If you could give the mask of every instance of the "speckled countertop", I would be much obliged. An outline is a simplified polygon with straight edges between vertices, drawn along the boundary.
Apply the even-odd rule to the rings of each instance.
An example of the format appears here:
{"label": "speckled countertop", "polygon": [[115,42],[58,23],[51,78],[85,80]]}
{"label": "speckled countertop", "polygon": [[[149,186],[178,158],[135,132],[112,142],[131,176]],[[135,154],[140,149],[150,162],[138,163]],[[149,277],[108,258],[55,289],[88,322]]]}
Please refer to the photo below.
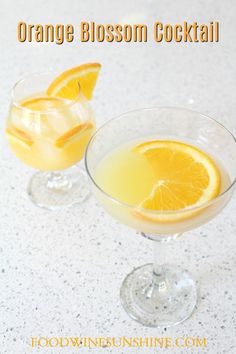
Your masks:
{"label": "speckled countertop", "polygon": [[[108,336],[167,337],[190,336],[207,337],[207,349],[159,349],[159,353],[198,353],[205,352],[211,354],[236,353],[236,297],[235,293],[236,207],[235,197],[221,214],[210,223],[190,232],[174,245],[170,261],[185,266],[200,280],[199,304],[192,317],[181,325],[163,330],[146,328],[131,320],[124,311],[119,300],[119,289],[124,276],[135,267],[151,260],[152,254],[151,242],[110,218],[91,197],[84,205],[53,212],[42,210],[32,205],[25,192],[27,181],[33,172],[14,157],[9,150],[2,134],[1,140],[0,253],[0,354],[49,353],[87,353],[89,349],[33,349],[30,345],[32,336]],[[104,66],[97,86],[93,103],[98,126],[112,117],[128,110],[155,105],[176,105],[192,108],[211,115],[236,133],[236,104],[235,95],[236,63],[235,18],[236,4],[234,0],[208,0],[204,1],[182,0],[175,2],[170,0],[100,1],[22,0],[15,1],[1,0],[1,30],[0,35],[1,57],[0,77],[1,85],[1,129],[3,130],[12,85],[23,73],[53,68],[60,70],[88,61],[100,61]],[[157,44],[152,41],[141,44],[92,44],[75,42],[61,46],[53,45],[19,44],[16,39],[16,25],[20,19],[30,23],[72,23],[75,27],[83,20],[92,20],[98,23],[120,23],[125,17],[126,22],[133,21],[151,23],[157,20],[172,23],[196,20],[200,22],[218,20],[221,24],[221,36],[219,44]],[[91,352],[134,353],[155,353],[155,349],[115,349],[92,349]]]}

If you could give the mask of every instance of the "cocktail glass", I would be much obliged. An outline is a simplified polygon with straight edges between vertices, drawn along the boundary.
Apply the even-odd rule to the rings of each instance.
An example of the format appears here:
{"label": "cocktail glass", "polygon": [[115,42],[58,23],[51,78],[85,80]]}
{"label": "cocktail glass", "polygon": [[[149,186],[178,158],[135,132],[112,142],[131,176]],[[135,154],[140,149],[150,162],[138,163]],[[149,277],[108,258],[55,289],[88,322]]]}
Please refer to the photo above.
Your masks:
{"label": "cocktail glass", "polygon": [[[108,213],[121,222],[133,228],[149,239],[153,241],[154,251],[154,264],[147,264],[135,269],[125,278],[120,291],[122,305],[130,317],[145,325],[154,327],[174,325],[180,323],[189,317],[194,310],[197,302],[197,291],[196,282],[188,271],[176,266],[166,264],[160,260],[167,259],[165,246],[186,231],[191,230],[207,222],[216,216],[226,205],[230,199],[235,188],[236,164],[236,142],[234,136],[223,126],[211,118],[199,113],[184,109],[164,107],[139,110],[127,113],[109,121],[100,128],[92,138],[87,148],[85,162],[94,195]],[[172,211],[162,211],[140,210],[150,214],[152,220],[158,219],[157,216],[164,216],[173,221],[164,223],[137,218],[134,212],[138,207],[126,204],[110,195],[101,187],[96,177],[96,173],[101,162],[109,153],[123,145],[133,141],[146,141],[155,139],[166,140],[177,140],[197,146],[202,150],[208,152],[217,163],[221,173],[222,184],[220,194],[212,200],[196,207]]]}
{"label": "cocktail glass", "polygon": [[54,209],[60,207],[82,202],[88,197],[89,193],[86,174],[83,170],[75,166],[84,156],[86,146],[95,129],[94,116],[92,109],[81,90],[75,100],[66,100],[55,97],[47,96],[46,91],[48,87],[57,75],[53,72],[43,72],[30,75],[17,82],[13,88],[11,105],[7,120],[6,133],[10,146],[15,155],[26,164],[41,171],[35,174],[31,179],[28,186],[28,193],[32,201],[38,206],[50,209]]}

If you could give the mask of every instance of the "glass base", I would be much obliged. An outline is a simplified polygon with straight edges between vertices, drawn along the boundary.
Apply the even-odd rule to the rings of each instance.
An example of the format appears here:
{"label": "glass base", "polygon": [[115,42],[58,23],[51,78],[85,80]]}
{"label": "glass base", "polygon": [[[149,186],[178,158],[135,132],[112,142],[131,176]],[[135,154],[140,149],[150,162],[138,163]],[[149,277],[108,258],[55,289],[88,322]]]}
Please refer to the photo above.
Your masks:
{"label": "glass base", "polygon": [[152,327],[167,327],[175,325],[182,322],[191,316],[194,310],[197,302],[197,287],[189,272],[178,267],[168,265],[162,266],[162,275],[153,274],[153,264],[148,264],[135,269],[125,279],[122,285],[120,294],[122,304],[129,316],[144,325]]}
{"label": "glass base", "polygon": [[40,207],[52,210],[63,207],[69,206],[77,203],[81,203],[87,199],[90,195],[86,173],[77,166],[73,166],[73,167],[69,169],[62,172],[38,172],[33,175],[29,183],[27,192],[34,204]]}

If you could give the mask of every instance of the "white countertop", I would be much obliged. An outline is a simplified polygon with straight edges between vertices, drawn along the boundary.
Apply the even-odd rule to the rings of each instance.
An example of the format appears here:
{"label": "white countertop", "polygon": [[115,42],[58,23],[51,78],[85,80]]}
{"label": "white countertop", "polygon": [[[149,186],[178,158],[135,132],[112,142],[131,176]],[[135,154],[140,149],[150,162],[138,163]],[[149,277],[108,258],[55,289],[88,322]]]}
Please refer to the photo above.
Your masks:
{"label": "white countertop", "polygon": [[[26,194],[26,185],[33,171],[17,160],[9,150],[2,133],[1,141],[0,254],[0,353],[87,353],[89,349],[31,349],[31,336],[43,337],[60,336],[95,336],[177,337],[181,336],[207,337],[207,349],[135,349],[94,349],[90,352],[129,353],[187,353],[236,354],[236,297],[235,293],[236,207],[235,197],[221,214],[208,224],[190,232],[173,246],[171,262],[185,266],[201,281],[198,307],[190,319],[176,327],[161,329],[146,328],[130,319],[121,306],[119,299],[119,289],[123,279],[133,268],[152,260],[152,246],[150,242],[114,220],[101,209],[92,197],[83,205],[52,212],[42,210],[32,205]],[[212,116],[236,133],[236,104],[235,95],[236,63],[235,20],[236,4],[234,0],[181,1],[176,2],[169,0],[101,1],[23,0],[14,1],[2,0],[1,5],[1,31],[0,35],[1,57],[0,77],[1,87],[1,127],[3,131],[12,86],[22,74],[53,68],[59,71],[90,61],[100,61],[103,67],[96,89],[93,102],[98,126],[112,117],[128,110],[157,105],[174,105],[192,108]],[[171,23],[196,20],[201,23],[216,20],[220,21],[220,43],[158,44],[151,40],[143,44],[93,43],[80,43],[76,41],[65,45],[17,43],[16,27],[19,20],[29,23],[72,23],[75,27],[84,20],[100,23],[118,23],[124,21],[133,21],[151,23],[158,20]]]}

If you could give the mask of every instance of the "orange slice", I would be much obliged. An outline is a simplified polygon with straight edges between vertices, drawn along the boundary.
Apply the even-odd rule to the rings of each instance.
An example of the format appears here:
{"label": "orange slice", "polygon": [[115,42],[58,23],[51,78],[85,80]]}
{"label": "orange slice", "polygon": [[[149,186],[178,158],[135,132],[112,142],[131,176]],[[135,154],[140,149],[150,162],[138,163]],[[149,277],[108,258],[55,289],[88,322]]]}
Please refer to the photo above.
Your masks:
{"label": "orange slice", "polygon": [[62,135],[55,141],[55,145],[60,148],[66,146],[64,145],[78,138],[78,135],[85,131],[92,130],[94,127],[92,123],[90,122],[85,122],[87,123],[82,123],[76,126],[68,131]]}
{"label": "orange slice", "polygon": [[41,96],[39,97],[35,97],[25,100],[21,102],[21,106],[29,109],[35,111],[42,111],[45,113],[49,111],[51,111],[63,109],[67,108],[67,106],[65,102],[58,98],[53,97]]}
{"label": "orange slice", "polygon": [[87,99],[89,100],[92,98],[92,94],[99,74],[101,68],[101,64],[97,63],[88,63],[68,70],[64,72],[55,79],[50,85],[47,91],[47,95],[73,100],[77,98],[80,90],[80,88]]}
{"label": "orange slice", "polygon": [[32,145],[33,143],[33,139],[24,131],[14,126],[11,126],[6,129],[6,134],[8,139],[10,143],[16,143],[20,145],[29,149]]}
{"label": "orange slice", "polygon": [[[194,214],[190,211],[183,212],[185,208],[196,207],[200,206],[216,197],[219,193],[220,189],[220,172],[212,159],[201,150],[193,146],[183,143],[175,141],[161,141],[155,140],[138,145],[133,148],[133,152],[144,155],[151,167],[155,176],[156,182],[146,199],[142,201],[138,207],[133,213],[136,217],[149,221],[160,222],[167,222],[181,220]],[[177,212],[181,210],[181,214]]]}

